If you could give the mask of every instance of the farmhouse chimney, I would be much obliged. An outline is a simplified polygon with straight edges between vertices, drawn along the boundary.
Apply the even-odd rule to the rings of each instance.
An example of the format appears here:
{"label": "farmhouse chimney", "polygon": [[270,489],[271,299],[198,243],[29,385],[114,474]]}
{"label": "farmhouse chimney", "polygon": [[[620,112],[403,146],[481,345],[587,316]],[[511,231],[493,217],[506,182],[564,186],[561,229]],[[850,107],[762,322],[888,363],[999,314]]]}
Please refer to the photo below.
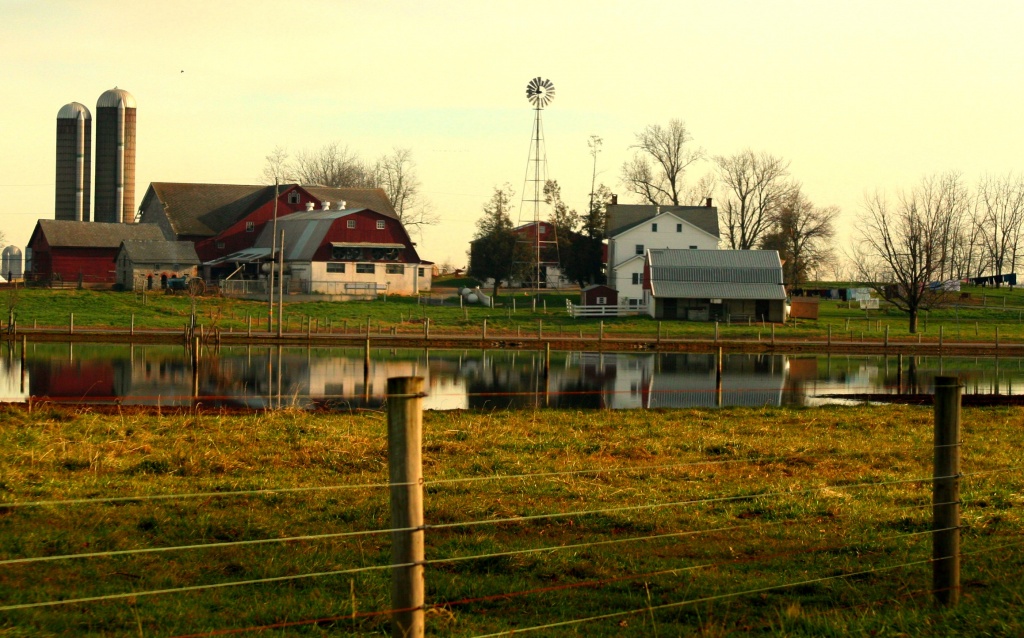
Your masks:
{"label": "farmhouse chimney", "polygon": [[712,206],[712,199],[711,197],[707,197],[706,200],[706,207],[711,208]]}

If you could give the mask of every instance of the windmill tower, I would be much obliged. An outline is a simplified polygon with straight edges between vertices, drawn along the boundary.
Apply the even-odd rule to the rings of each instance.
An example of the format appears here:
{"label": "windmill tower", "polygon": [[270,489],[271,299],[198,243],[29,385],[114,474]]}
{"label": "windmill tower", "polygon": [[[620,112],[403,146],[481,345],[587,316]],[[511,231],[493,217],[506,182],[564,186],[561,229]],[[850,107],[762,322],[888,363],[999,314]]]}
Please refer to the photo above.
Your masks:
{"label": "windmill tower", "polygon": [[[535,267],[534,284],[539,289],[542,281],[542,253],[549,253],[553,247],[557,265],[557,240],[553,227],[551,234],[543,238],[545,227],[541,225],[540,212],[544,186],[547,181],[547,163],[543,140],[542,111],[554,98],[555,90],[553,83],[549,80],[536,77],[527,84],[526,97],[534,107],[535,115],[520,212],[520,225],[532,204],[532,219],[533,225],[532,238],[528,234],[522,239],[531,243],[532,262]],[[527,198],[532,195],[532,199]]]}

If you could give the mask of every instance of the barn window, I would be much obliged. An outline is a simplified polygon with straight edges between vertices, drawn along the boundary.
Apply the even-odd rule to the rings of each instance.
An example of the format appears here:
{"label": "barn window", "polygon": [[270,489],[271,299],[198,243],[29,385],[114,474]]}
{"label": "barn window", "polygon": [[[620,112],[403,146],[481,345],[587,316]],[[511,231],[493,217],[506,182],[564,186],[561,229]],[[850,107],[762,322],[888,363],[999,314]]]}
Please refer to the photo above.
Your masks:
{"label": "barn window", "polygon": [[386,264],[386,274],[404,274],[404,266],[401,264]]}
{"label": "barn window", "polygon": [[326,273],[345,273],[345,263],[341,262],[328,262],[326,265]]}
{"label": "barn window", "polygon": [[292,191],[288,196],[287,200],[288,204],[299,204],[299,193],[296,191]]}
{"label": "barn window", "polygon": [[643,255],[644,253],[644,245],[638,243],[635,247],[635,253],[638,255]]}
{"label": "barn window", "polygon": [[651,231],[653,232],[657,232],[658,228],[658,224],[656,223],[652,223],[651,227]]}
{"label": "barn window", "polygon": [[385,221],[383,220],[377,220],[376,224],[376,228],[379,230],[384,230],[385,228]]}
{"label": "barn window", "polygon": [[375,274],[375,264],[369,263],[357,263],[356,266],[356,272],[360,274]]}
{"label": "barn window", "polygon": [[352,229],[356,228],[356,220],[352,219],[348,220],[347,221],[347,227],[348,229]]}
{"label": "barn window", "polygon": [[636,285],[640,284],[640,273],[632,273],[632,284]]}
{"label": "barn window", "polygon": [[224,249],[225,247],[225,243],[223,242],[216,242],[216,248],[219,249]]}
{"label": "barn window", "polygon": [[254,221],[247,221],[246,224],[246,232],[254,232],[255,228],[255,224]]}
{"label": "barn window", "polygon": [[596,300],[596,304],[599,305],[607,305],[607,297],[597,297]]}

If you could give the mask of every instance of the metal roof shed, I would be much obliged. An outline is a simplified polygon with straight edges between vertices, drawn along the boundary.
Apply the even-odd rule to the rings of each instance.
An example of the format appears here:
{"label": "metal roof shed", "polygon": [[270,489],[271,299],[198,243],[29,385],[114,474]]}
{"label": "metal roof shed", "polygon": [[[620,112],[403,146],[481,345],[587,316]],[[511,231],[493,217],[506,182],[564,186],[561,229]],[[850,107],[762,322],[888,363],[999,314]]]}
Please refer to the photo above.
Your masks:
{"label": "metal roof shed", "polygon": [[785,294],[782,265],[777,251],[753,250],[703,250],[653,249],[646,252],[645,287],[650,298],[648,305],[650,314],[655,318],[670,319],[746,321],[755,320],[781,322],[785,320]]}

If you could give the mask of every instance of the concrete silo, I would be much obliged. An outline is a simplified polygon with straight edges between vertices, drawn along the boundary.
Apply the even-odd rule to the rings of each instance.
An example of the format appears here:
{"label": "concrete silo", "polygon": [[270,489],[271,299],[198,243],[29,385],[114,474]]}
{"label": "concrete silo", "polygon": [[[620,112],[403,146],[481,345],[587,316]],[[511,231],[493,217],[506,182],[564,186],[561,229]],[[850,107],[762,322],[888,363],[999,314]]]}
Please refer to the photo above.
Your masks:
{"label": "concrete silo", "polygon": [[[90,219],[92,117],[87,107],[77,102],[71,102],[60,109],[57,116],[55,218],[59,220],[86,221]],[[5,277],[7,272],[6,266],[3,271]]]}
{"label": "concrete silo", "polygon": [[0,269],[2,269],[0,275],[9,281],[20,279],[23,273],[22,268],[22,254],[20,248],[12,245],[4,248],[0,257]]}
{"label": "concrete silo", "polygon": [[103,93],[98,100],[96,112],[95,205],[93,219],[98,222],[134,222],[135,186],[136,127],[136,101],[130,93],[116,87]]}

